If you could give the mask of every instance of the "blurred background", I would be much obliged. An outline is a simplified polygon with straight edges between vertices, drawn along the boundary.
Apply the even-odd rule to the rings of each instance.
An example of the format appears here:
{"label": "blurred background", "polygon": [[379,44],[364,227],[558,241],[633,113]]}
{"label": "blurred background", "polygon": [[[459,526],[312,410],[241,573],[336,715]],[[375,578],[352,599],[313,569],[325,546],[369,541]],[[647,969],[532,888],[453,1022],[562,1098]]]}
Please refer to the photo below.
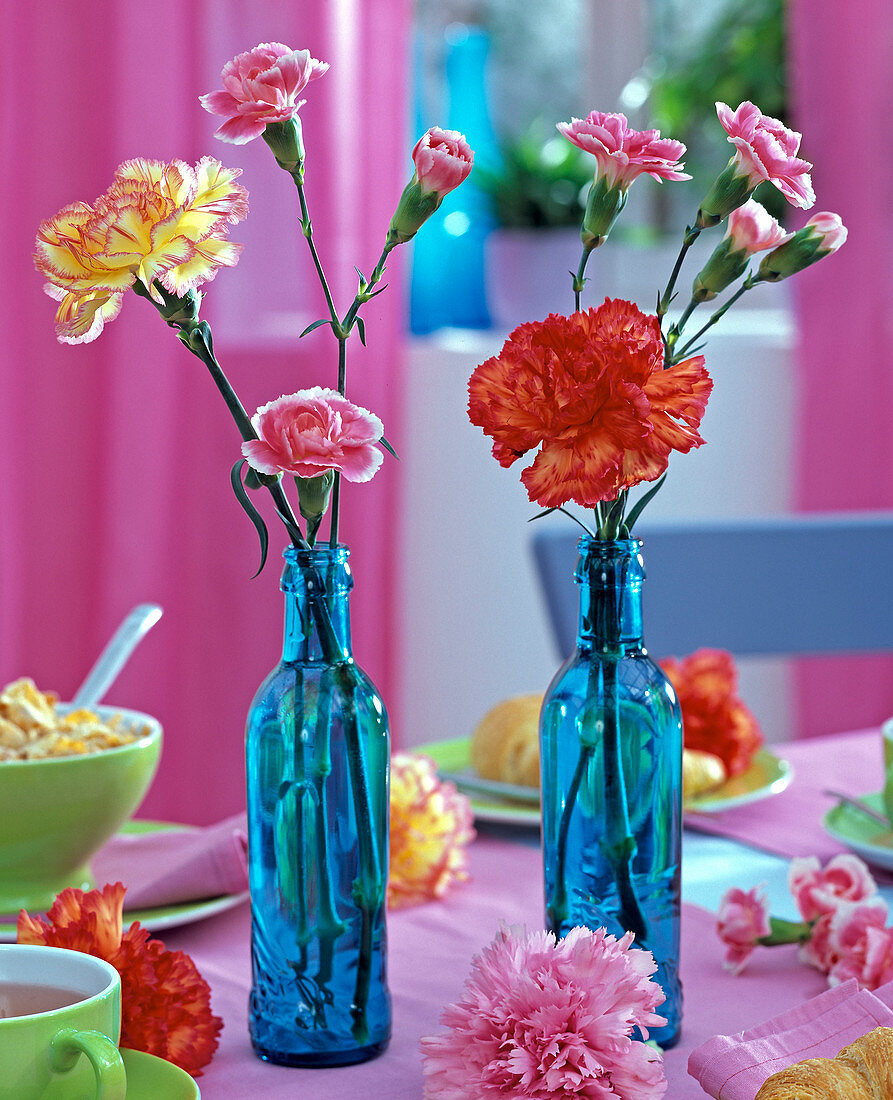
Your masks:
{"label": "blurred background", "polygon": [[[379,413],[401,461],[388,461],[372,483],[345,491],[343,538],[352,547],[354,653],[383,691],[399,748],[467,734],[488,707],[512,693],[544,690],[559,664],[529,554],[531,506],[514,470],[502,470],[465,414],[467,378],[519,322],[574,308],[568,273],[579,262],[579,219],[592,165],[555,131],[555,123],[603,109],[686,142],[692,182],[666,185],[641,177],[610,240],[590,261],[584,307],[619,295],[650,310],[669,273],[682,230],[731,152],[712,104],[749,99],[802,133],[820,209],[840,213],[851,234],[843,250],[785,285],[758,288],[714,330],[705,355],[716,386],[701,429],[709,445],[671,461],[669,480],[646,514],[653,523],[738,516],[893,508],[893,372],[891,368],[891,166],[884,126],[891,100],[891,17],[884,0],[712,0],[693,6],[678,0],[490,0],[478,3],[437,0],[204,0],[151,2],[38,0],[28,7],[3,0],[3,197],[0,239],[5,268],[0,373],[0,679],[28,676],[68,698],[127,609],[154,600],[166,610],[107,700],[158,714],[167,738],[162,768],[142,815],[209,823],[243,806],[243,722],[253,691],[280,655],[282,603],[277,583],[282,538],[271,515],[272,561],[256,580],[257,538],[232,496],[228,478],[240,441],[204,369],[135,295],[95,343],[73,347],[54,340],[53,312],[31,260],[37,225],[70,201],[94,201],[129,156],[196,161],[207,153],[242,171],[252,211],[230,236],[246,245],[239,264],[207,285],[202,313],[212,324],[218,356],[248,409],[306,385],[335,385],[336,346],[325,328],[297,341],[322,305],[298,226],[295,190],[261,141],[237,147],[214,140],[215,119],[200,108],[197,96],[218,87],[224,62],[262,41],[281,41],[331,63],[330,71],[306,90],[307,191],[317,245],[342,313],[354,295],[356,265],[368,273],[377,258],[419,134],[434,124],[462,130],[477,153],[473,175],[387,267],[388,291],[365,308],[368,347],[349,341],[348,396]],[[859,728],[893,715],[893,662],[888,658],[844,657],[796,662],[742,660],[742,692],[772,740]],[[809,215],[778,203],[773,191],[757,195],[794,229]],[[683,269],[682,289],[699,268],[697,252]]]}

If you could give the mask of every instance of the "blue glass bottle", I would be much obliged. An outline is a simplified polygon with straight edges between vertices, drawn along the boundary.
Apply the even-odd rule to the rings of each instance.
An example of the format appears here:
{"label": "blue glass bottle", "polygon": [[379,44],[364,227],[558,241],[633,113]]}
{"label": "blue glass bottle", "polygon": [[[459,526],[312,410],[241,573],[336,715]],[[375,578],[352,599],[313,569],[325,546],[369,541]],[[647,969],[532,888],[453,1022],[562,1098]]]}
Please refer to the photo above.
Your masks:
{"label": "blue glass bottle", "polygon": [[252,933],[252,989],[249,1002],[249,1027],[254,1050],[262,1059],[290,1066],[338,1066],[367,1060],[384,1051],[390,1037],[391,1009],[387,985],[385,909],[388,856],[388,794],[389,738],[386,711],[375,687],[351,656],[348,597],[352,584],[347,547],[324,544],[307,550],[286,549],[281,585],[286,600],[283,658],[258,689],[246,725],[246,762]]}
{"label": "blue glass bottle", "polygon": [[667,998],[658,1009],[669,1024],[650,1033],[662,1047],[672,1046],[678,1039],[683,999],[678,974],[680,919],[682,719],[672,685],[643,647],[641,586],[644,575],[640,539],[604,540],[583,536],[575,579],[580,587],[580,615],[576,650],[559,670],[546,693],[541,716],[542,823],[547,927],[560,937],[577,924],[621,936],[628,929],[636,933],[636,945],[651,950],[659,967],[655,976]]}

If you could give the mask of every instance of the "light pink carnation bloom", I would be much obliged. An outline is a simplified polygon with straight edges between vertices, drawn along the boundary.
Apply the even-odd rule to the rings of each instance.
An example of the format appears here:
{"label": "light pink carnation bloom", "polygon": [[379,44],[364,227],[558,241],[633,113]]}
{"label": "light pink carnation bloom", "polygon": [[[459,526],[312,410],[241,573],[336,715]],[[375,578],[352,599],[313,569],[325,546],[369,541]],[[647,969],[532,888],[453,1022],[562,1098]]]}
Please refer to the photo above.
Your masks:
{"label": "light pink carnation bloom", "polygon": [[760,938],[770,935],[769,915],[765,895],[758,895],[757,886],[749,891],[731,887],[722,897],[717,916],[717,933],[727,948],[723,966],[736,975],[741,972]]}
{"label": "light pink carnation bloom", "polygon": [[804,209],[810,208],[816,201],[809,173],[813,164],[797,157],[802,135],[785,127],[780,121],[765,115],[752,102],[744,101],[734,112],[726,103],[716,102],[716,109],[719,120],[736,149],[735,160],[742,176],[747,178],[752,188],[767,180],[777,187],[791,204]]}
{"label": "light pink carnation bloom", "polygon": [[574,118],[568,123],[557,123],[557,129],[574,144],[595,156],[598,163],[597,175],[605,177],[609,187],[618,187],[625,191],[639,175],[645,173],[659,180],[689,180],[691,176],[681,171],[683,166],[679,161],[686,151],[685,145],[673,139],[661,138],[659,130],[637,131],[629,128],[626,115],[594,111],[584,120]]}
{"label": "light pink carnation bloom", "polygon": [[751,198],[729,214],[725,237],[730,238],[734,249],[751,255],[760,251],[775,247],[791,236],[779,224],[762,205]]}
{"label": "light pink carnation bloom", "polygon": [[306,101],[297,98],[309,82],[325,73],[330,65],[313,58],[308,50],[295,51],[281,42],[260,43],[253,49],[239,55],[225,65],[222,71],[223,90],[214,91],[199,97],[202,105],[209,113],[225,116],[225,120],[215,133],[220,139],[235,144],[244,144],[261,135],[267,123],[286,121],[295,116]]}
{"label": "light pink carnation bloom", "polygon": [[652,1100],[663,1095],[667,1087],[659,1052],[630,1036],[637,1025],[647,1037],[647,1029],[667,1022],[653,1011],[665,998],[659,985],[650,979],[656,968],[651,952],[632,947],[632,932],[620,938],[578,927],[557,943],[552,933],[503,929],[493,942],[474,960],[461,1002],[446,1007],[440,1018],[445,1030],[420,1040],[424,1056],[425,1100],[542,1100],[565,1097],[577,1100]]}
{"label": "light pink carnation bloom", "polygon": [[804,921],[812,921],[823,915],[833,913],[842,902],[858,902],[877,894],[877,885],[865,863],[855,855],[845,853],[832,857],[823,870],[817,857],[796,858],[791,861],[788,876],[788,886]]}
{"label": "light pink carnation bloom", "polygon": [[383,435],[382,421],[371,412],[352,403],[335,390],[314,387],[283,396],[259,408],[251,421],[260,439],[243,442],[242,453],[254,469],[269,475],[285,473],[301,477],[316,477],[330,470],[338,471],[350,482],[364,482],[370,480],[383,461],[383,454],[376,445]]}
{"label": "light pink carnation bloom", "polygon": [[831,212],[821,212],[812,216],[805,224],[804,228],[812,227],[814,231],[813,236],[821,236],[822,240],[820,247],[823,252],[834,252],[846,241],[848,234],[847,228],[843,224],[839,215]]}
{"label": "light pink carnation bloom", "polygon": [[442,196],[453,190],[466,179],[472,169],[474,154],[460,132],[432,127],[418,141],[411,153],[422,194],[436,192]]}
{"label": "light pink carnation bloom", "polygon": [[831,939],[831,923],[833,914],[829,913],[818,917],[814,923],[808,940],[799,946],[798,955],[802,962],[826,974],[831,970],[838,957]]}
{"label": "light pink carnation bloom", "polygon": [[887,907],[883,900],[874,898],[867,901],[842,904],[831,917],[830,944],[836,957],[829,974],[829,985],[835,985],[854,977],[862,989],[873,990],[893,979],[893,928],[886,927]]}

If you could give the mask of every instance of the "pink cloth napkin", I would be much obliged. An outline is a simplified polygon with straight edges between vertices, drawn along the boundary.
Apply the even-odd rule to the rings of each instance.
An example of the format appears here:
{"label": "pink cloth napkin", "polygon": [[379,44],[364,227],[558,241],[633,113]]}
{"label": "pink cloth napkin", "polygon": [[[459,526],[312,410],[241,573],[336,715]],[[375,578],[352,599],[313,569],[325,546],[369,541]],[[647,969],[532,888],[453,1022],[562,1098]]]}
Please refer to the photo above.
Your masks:
{"label": "pink cloth napkin", "polygon": [[155,908],[240,893],[248,889],[246,820],[244,814],[238,814],[212,826],[137,834],[119,834],[100,850],[90,864],[93,876],[98,885],[120,881],[127,887],[125,910]]}
{"label": "pink cloth napkin", "polygon": [[893,1027],[893,981],[873,992],[859,990],[854,979],[826,991],[818,996],[759,1025],[734,1035],[716,1035],[691,1052],[687,1072],[697,1079],[704,1091],[717,1100],[752,1100],[764,1081],[775,1072],[804,1059],[818,1057],[832,1058],[847,1044],[878,1026]]}

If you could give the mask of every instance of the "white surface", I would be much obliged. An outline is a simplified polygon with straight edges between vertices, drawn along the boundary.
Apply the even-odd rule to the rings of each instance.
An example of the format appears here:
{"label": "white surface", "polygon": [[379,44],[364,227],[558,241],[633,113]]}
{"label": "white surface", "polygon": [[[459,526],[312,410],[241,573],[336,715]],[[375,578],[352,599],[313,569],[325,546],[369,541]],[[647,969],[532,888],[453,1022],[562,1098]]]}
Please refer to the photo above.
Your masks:
{"label": "white surface", "polygon": [[[467,419],[467,380],[476,365],[500,350],[506,333],[448,330],[410,343],[406,403],[409,413],[400,450],[406,492],[401,510],[404,556],[401,601],[402,728],[394,732],[401,748],[469,734],[488,708],[510,695],[545,690],[559,665],[528,545],[532,532],[528,521],[536,512],[518,478],[525,461],[505,470],[492,459],[488,438]],[[687,455],[674,454],[667,483],[647,509],[648,520],[698,519],[789,511],[793,444],[791,426],[797,391],[791,363],[793,332],[789,313],[765,303],[783,303],[783,295],[758,297],[763,287],[752,293],[753,306],[727,315],[708,344],[706,360],[716,385],[701,430],[708,444]],[[769,741],[783,740],[789,729],[790,703],[784,661],[748,658],[740,663],[742,697],[755,712]],[[538,523],[570,522],[553,514]],[[637,280],[624,268],[630,287]]]}

